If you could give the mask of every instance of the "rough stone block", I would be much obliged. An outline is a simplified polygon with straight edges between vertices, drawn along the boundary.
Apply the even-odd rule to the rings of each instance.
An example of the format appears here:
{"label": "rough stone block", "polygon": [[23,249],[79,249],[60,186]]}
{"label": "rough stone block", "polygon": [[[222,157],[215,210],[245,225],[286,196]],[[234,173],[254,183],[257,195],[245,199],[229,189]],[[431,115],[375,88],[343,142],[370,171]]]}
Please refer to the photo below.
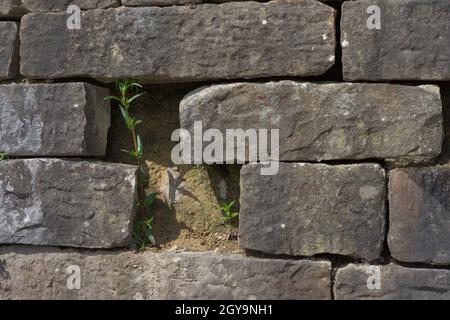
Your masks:
{"label": "rough stone block", "polygon": [[136,170],[134,166],[98,162],[76,161],[69,161],[54,159],[29,159],[25,160],[10,160],[0,161],[0,243],[66,246],[94,248],[102,248],[121,247],[129,245],[131,238],[131,231],[135,208]]}
{"label": "rough stone block", "polygon": [[[195,253],[156,253],[148,252],[140,254],[129,252],[74,252],[45,248],[41,250],[31,248],[2,247],[0,251],[0,299],[219,299],[223,300],[234,299],[330,299],[331,273],[331,266],[329,262],[321,261],[300,261],[269,259],[258,259],[232,255],[218,255],[211,252]],[[69,275],[66,270],[71,266],[76,266],[80,272],[80,290],[69,290],[67,286]]]}
{"label": "rough stone block", "polygon": [[107,81],[125,77],[132,77],[142,82],[175,82],[275,76],[302,76],[322,74],[334,64],[335,50],[334,9],[319,2],[308,0],[296,1],[279,0],[266,3],[246,2],[220,5],[206,4],[192,8],[188,6],[122,8],[103,10],[83,11],[80,30],[67,30],[66,25],[67,14],[63,13],[37,13],[26,15],[21,21],[21,73],[30,78],[49,79],[85,76]]}
{"label": "rough stone block", "polygon": [[[17,19],[18,19],[22,16],[27,12],[25,8],[23,6],[22,0],[1,0],[0,3],[0,18]],[[4,37],[0,37],[1,40]]]}
{"label": "rough stone block", "polygon": [[239,239],[241,247],[273,254],[282,254],[304,256],[312,256],[317,254],[328,253],[346,255],[371,261],[378,258],[381,253],[385,227],[385,172],[378,164],[339,165],[335,166],[320,164],[288,163],[280,163],[278,174],[271,176],[260,176],[260,164],[247,164],[241,170],[241,191],[239,223]]}
{"label": "rough stone block", "polygon": [[[397,80],[450,80],[450,0],[357,0],[359,1],[345,1],[342,6],[341,35],[343,70],[345,80],[367,80],[374,81]],[[380,29],[369,29],[367,25],[369,19],[374,13],[367,13],[369,6],[379,6],[381,20]]]}
{"label": "rough stone block", "polygon": [[389,190],[390,224],[388,242],[392,256],[398,260],[408,262],[420,262],[436,264],[450,264],[450,167],[429,167],[427,168],[405,168],[392,170],[389,175]]}
{"label": "rough stone block", "polygon": [[363,300],[367,299],[390,300],[446,300],[450,299],[450,270],[427,269],[407,268],[392,264],[381,266],[357,265],[351,264],[343,268],[337,270],[334,288],[334,295],[336,300]]}
{"label": "rough stone block", "polygon": [[26,10],[30,12],[43,11],[65,11],[70,5],[74,5],[78,6],[82,10],[104,9],[117,6],[120,2],[117,0],[38,0],[40,1],[32,0],[22,0],[23,6]]}
{"label": "rough stone block", "polygon": [[202,121],[203,130],[214,128],[225,134],[227,129],[241,128],[246,129],[279,129],[279,147],[280,161],[313,161],[347,159],[369,159],[376,158],[399,164],[428,162],[440,154],[443,136],[442,115],[442,105],[438,86],[410,86],[387,84],[338,83],[322,84],[302,83],[290,81],[263,83],[240,83],[210,86],[196,91],[184,98],[180,105],[180,126],[193,134],[195,121]]}
{"label": "rough stone block", "polygon": [[0,85],[0,116],[2,120],[0,124],[0,151],[12,156],[104,156],[106,148],[108,131],[110,124],[110,106],[103,98],[109,94],[109,89],[100,88],[86,83],[65,83],[61,84],[44,84],[26,85],[22,84]]}
{"label": "rough stone block", "polygon": [[13,79],[18,75],[19,69],[19,24],[14,22],[0,22],[0,80]]}
{"label": "rough stone block", "polygon": [[127,6],[161,6],[182,5],[187,5],[185,4],[191,5],[198,4],[203,2],[203,0],[122,0],[122,5]]}

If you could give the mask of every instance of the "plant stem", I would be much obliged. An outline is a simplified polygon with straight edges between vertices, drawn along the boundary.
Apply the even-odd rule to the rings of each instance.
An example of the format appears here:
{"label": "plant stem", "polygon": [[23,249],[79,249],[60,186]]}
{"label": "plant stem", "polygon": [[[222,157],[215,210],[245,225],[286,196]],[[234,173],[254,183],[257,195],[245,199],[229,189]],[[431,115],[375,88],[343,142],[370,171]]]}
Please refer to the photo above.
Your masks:
{"label": "plant stem", "polygon": [[[142,164],[141,157],[138,152],[137,136],[135,130],[134,126],[130,128],[130,129],[132,136],[134,151],[136,155],[136,160],[139,172],[138,177],[138,181],[137,185],[138,189],[138,206],[140,214],[142,221],[144,221],[145,217],[145,208],[143,204],[143,203],[145,199],[145,188],[144,183],[142,180],[142,175],[144,171],[143,168]],[[126,98],[124,93],[122,93],[122,101],[125,101]],[[126,107],[126,110],[129,115],[128,107]]]}

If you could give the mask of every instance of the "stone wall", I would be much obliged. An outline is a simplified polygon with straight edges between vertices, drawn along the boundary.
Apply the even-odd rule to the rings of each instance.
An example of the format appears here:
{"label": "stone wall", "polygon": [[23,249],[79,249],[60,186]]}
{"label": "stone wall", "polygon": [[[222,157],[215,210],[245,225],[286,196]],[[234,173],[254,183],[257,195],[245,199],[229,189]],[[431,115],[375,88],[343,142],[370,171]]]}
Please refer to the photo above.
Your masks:
{"label": "stone wall", "polygon": [[[366,0],[344,1],[286,0],[261,1],[193,0],[0,0],[0,151],[9,157],[0,161],[0,299],[435,299],[450,299],[450,2],[446,0]],[[245,163],[240,167],[225,165],[176,165],[171,162],[171,132],[179,127],[193,134],[196,121],[202,121],[203,128],[225,133],[228,128],[280,129],[278,174],[260,175],[262,163]],[[136,204],[136,167],[119,152],[129,141],[118,111],[102,98],[114,91],[114,80],[132,77],[145,84],[150,96],[140,101],[136,112],[142,120],[146,162],[151,180],[149,189],[161,192],[156,204],[155,233],[160,246],[137,254],[130,249]],[[217,218],[217,207],[223,200],[236,200],[239,207],[239,241],[225,239],[225,230],[214,231],[210,219]],[[72,4],[81,8],[80,28],[68,29],[66,8]],[[377,7],[380,11],[381,25],[373,27]]]}

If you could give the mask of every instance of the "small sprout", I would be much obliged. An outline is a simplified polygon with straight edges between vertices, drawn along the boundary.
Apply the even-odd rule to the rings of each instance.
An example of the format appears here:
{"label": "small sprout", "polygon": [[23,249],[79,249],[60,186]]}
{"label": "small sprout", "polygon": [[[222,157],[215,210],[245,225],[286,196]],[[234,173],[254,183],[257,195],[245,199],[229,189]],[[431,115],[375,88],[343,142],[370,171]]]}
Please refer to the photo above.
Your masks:
{"label": "small sprout", "polygon": [[4,153],[0,152],[0,161],[2,161],[8,159],[8,157],[6,153]]}
{"label": "small sprout", "polygon": [[232,226],[232,221],[237,217],[239,213],[238,212],[234,212],[232,209],[235,203],[233,200],[232,202],[223,204],[219,209],[221,212],[222,216],[220,217],[222,221],[222,222],[227,228],[229,233],[231,234]]}

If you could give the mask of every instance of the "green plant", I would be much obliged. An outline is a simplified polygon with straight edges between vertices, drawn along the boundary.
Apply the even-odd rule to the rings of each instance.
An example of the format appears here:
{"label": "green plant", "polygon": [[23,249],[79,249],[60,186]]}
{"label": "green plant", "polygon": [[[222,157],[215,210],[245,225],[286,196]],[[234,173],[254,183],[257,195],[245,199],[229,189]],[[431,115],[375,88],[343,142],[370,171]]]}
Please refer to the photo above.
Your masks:
{"label": "green plant", "polygon": [[219,209],[221,212],[222,216],[220,217],[222,221],[222,222],[227,228],[229,232],[231,232],[232,226],[232,221],[237,217],[239,213],[238,212],[234,212],[232,209],[235,203],[235,201],[231,201],[233,202],[223,204]]}
{"label": "green plant", "polygon": [[[118,102],[121,113],[127,127],[131,135],[132,141],[132,150],[121,150],[128,153],[135,162],[138,167],[137,185],[138,199],[137,210],[138,208],[138,215],[135,221],[133,229],[133,235],[134,241],[140,251],[147,245],[155,245],[156,243],[153,233],[152,224],[153,218],[146,218],[146,211],[155,200],[158,193],[152,193],[146,194],[145,188],[148,184],[148,180],[146,176],[143,158],[143,145],[141,137],[137,132],[137,126],[143,122],[137,119],[130,113],[132,104],[135,100],[145,94],[145,92],[139,93],[138,90],[143,87],[137,82],[132,80],[120,80],[116,83],[119,96],[111,96],[105,97],[105,100],[113,100]],[[130,97],[130,91],[135,88],[135,94]]]}
{"label": "green plant", "polygon": [[6,160],[8,157],[6,153],[4,153],[0,152],[0,161]]}

